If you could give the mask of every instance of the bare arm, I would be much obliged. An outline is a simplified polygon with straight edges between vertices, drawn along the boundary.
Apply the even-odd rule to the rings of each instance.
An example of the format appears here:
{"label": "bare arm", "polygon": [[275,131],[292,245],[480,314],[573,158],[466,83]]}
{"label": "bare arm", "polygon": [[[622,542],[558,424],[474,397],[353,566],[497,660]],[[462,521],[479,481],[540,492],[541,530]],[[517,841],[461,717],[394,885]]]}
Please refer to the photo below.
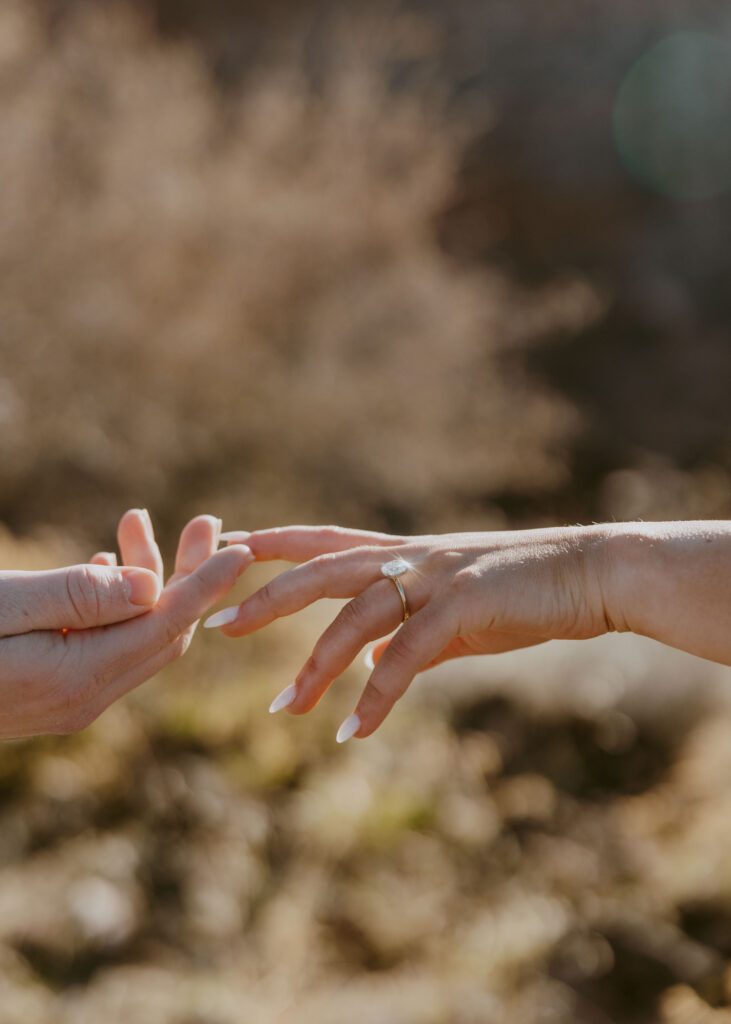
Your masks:
{"label": "bare arm", "polygon": [[618,524],[605,527],[606,541],[598,556],[603,560],[599,571],[605,596],[607,616],[612,628],[643,635],[708,659],[731,665],[731,522],[723,521],[678,522]]}

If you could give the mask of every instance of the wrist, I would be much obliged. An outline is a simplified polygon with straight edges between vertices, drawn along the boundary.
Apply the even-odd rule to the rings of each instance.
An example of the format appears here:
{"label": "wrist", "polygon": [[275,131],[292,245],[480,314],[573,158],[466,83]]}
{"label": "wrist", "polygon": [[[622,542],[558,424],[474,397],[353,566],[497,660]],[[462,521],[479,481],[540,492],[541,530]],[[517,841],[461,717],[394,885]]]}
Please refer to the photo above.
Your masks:
{"label": "wrist", "polygon": [[600,525],[600,577],[606,617],[609,631],[628,632],[658,638],[658,624],[667,616],[662,610],[670,597],[668,586],[677,571],[676,559],[686,551],[686,535],[693,524],[657,522],[626,522]]}
{"label": "wrist", "polygon": [[604,623],[604,632],[626,632],[635,631],[636,616],[634,607],[637,597],[641,575],[646,571],[642,557],[647,538],[642,531],[644,524],[636,522],[597,524],[581,528],[584,533],[584,555],[587,567],[587,585]]}

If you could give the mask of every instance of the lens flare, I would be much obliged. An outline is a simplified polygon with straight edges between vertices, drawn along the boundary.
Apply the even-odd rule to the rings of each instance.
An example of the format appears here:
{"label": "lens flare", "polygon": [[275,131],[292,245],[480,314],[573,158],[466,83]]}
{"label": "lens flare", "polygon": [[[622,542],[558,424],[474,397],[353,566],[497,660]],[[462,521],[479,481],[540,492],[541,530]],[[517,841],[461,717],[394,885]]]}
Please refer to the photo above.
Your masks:
{"label": "lens flare", "polygon": [[675,199],[696,200],[717,196],[731,189],[731,44],[723,38],[698,31],[682,31],[664,38],[644,54],[627,73],[618,92],[613,113],[613,130],[618,153],[629,174],[647,188]]}

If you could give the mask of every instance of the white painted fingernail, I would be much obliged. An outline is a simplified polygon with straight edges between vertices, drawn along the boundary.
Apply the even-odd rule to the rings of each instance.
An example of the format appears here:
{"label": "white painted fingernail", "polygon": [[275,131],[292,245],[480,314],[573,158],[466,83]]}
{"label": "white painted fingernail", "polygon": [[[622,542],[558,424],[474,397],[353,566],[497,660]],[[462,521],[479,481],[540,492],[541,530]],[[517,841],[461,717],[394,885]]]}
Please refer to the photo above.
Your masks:
{"label": "white painted fingernail", "polygon": [[269,712],[273,714],[291,705],[297,696],[296,684],[290,684],[273,700],[269,708]]}
{"label": "white painted fingernail", "polygon": [[236,543],[245,543],[251,535],[250,532],[244,531],[229,531],[227,532],[223,532],[219,534],[219,542]]}
{"label": "white painted fingernail", "polygon": [[373,671],[375,666],[374,657],[374,647],[369,647],[366,651],[364,655],[363,659],[365,666],[369,671]]}
{"label": "white painted fingernail", "polygon": [[336,737],[337,742],[342,744],[354,736],[361,726],[360,717],[356,714],[352,714],[341,724]]}
{"label": "white painted fingernail", "polygon": [[203,624],[204,628],[211,629],[232,623],[238,618],[239,606],[237,605],[222,610],[209,617]]}

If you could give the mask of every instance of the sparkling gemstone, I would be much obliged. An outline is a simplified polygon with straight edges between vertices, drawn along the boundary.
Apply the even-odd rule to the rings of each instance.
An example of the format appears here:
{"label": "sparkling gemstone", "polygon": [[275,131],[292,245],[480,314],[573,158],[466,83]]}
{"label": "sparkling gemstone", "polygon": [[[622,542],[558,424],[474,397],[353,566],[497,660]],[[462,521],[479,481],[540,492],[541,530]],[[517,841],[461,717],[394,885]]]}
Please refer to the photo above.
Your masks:
{"label": "sparkling gemstone", "polygon": [[409,570],[411,567],[407,561],[400,557],[397,558],[384,564],[381,568],[381,571],[384,576],[390,578],[395,578],[400,576]]}

